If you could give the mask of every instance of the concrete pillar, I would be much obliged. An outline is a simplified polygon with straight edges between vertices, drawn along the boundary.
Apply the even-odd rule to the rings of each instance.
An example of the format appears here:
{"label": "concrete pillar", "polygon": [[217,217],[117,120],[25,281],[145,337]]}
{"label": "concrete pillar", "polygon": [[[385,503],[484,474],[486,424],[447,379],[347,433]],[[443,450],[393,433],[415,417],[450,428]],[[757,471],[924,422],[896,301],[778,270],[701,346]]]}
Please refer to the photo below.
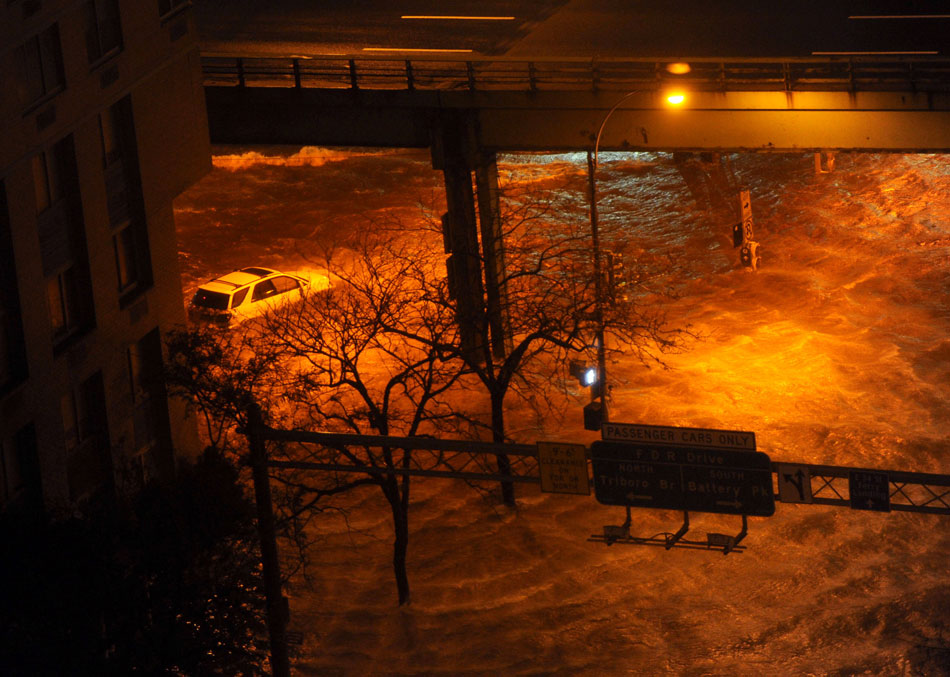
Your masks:
{"label": "concrete pillar", "polygon": [[456,303],[456,314],[459,325],[463,350],[478,362],[486,341],[485,308],[481,258],[479,252],[478,233],[472,177],[473,154],[470,145],[470,122],[463,111],[443,111],[434,131],[432,148],[433,166],[443,172],[446,192],[447,212],[443,219],[443,229],[448,257],[447,264],[450,294]]}
{"label": "concrete pillar", "polygon": [[488,322],[491,334],[492,350],[495,357],[504,358],[511,349],[511,335],[508,314],[504,236],[501,220],[497,166],[495,152],[480,152],[476,154],[477,163],[476,172],[477,198],[487,303]]}

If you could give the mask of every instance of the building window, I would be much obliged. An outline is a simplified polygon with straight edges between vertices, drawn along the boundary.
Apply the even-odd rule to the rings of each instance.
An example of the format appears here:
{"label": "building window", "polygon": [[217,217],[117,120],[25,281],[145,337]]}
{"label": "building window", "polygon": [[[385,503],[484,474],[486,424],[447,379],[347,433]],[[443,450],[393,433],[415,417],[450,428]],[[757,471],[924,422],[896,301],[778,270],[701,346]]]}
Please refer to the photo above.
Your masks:
{"label": "building window", "polygon": [[4,183],[0,180],[0,396],[27,378],[27,369],[25,343],[23,333],[20,301],[19,297],[11,230]]}
{"label": "building window", "polygon": [[81,312],[82,307],[79,298],[81,292],[74,267],[70,267],[47,280],[47,294],[50,313],[52,333],[55,341],[60,340],[83,328],[83,316]]}
{"label": "building window", "polygon": [[92,437],[89,419],[89,402],[81,395],[71,390],[61,399],[61,411],[63,419],[64,441],[67,454],[73,453],[81,444]]}
{"label": "building window", "polygon": [[61,47],[57,24],[53,25],[29,39],[17,49],[18,75],[18,86],[21,103],[24,107],[31,108],[64,88],[65,82]]}
{"label": "building window", "polygon": [[11,438],[0,440],[0,511],[7,512],[18,509],[37,513],[41,508],[41,484],[37,454],[35,428],[33,424],[28,424],[19,430]]}
{"label": "building window", "polygon": [[121,49],[122,43],[120,19],[117,0],[88,0],[83,8],[87,55],[90,64],[94,64],[100,61]]}
{"label": "building window", "polygon": [[123,143],[121,138],[122,131],[114,106],[100,112],[99,123],[103,167],[105,179],[110,224],[114,226],[128,220],[130,211],[129,186],[129,171],[123,157]]}
{"label": "building window", "polygon": [[37,154],[32,161],[37,211],[38,231],[50,320],[54,343],[58,346],[68,338],[83,332],[94,325],[93,305],[77,172],[71,137],[67,137],[48,149]]}
{"label": "building window", "polygon": [[121,161],[121,151],[120,138],[121,133],[120,122],[117,118],[121,117],[118,113],[115,106],[111,106],[100,113],[99,124],[103,158],[103,166],[107,168]]}
{"label": "building window", "polygon": [[161,18],[171,14],[180,7],[189,4],[189,0],[158,0],[159,14]]}
{"label": "building window", "polygon": [[40,213],[44,212],[63,197],[61,173],[62,169],[54,154],[53,149],[49,151],[42,151],[33,157],[32,164],[36,202],[36,212]]}
{"label": "building window", "polygon": [[135,231],[128,222],[113,235],[113,246],[115,257],[118,280],[118,288],[121,295],[128,292],[138,284],[139,278],[137,259],[138,248],[135,239]]}
{"label": "building window", "polygon": [[162,374],[162,359],[160,334],[157,328],[147,334],[127,350],[130,387],[134,409],[134,436],[136,467],[139,482],[142,486],[156,477],[168,479],[173,472],[173,455],[171,445],[170,423],[167,405],[167,395]]}
{"label": "building window", "polygon": [[126,306],[147,288],[152,282],[151,264],[144,207],[137,155],[137,150],[130,97],[126,97],[101,113],[99,119],[100,137],[110,225],[112,229],[113,248],[120,307]]}
{"label": "building window", "polygon": [[103,382],[100,372],[96,372],[78,387],[67,392],[61,400],[64,440],[67,464],[67,474],[71,500],[79,501],[111,495],[113,485],[112,462],[106,419]]}

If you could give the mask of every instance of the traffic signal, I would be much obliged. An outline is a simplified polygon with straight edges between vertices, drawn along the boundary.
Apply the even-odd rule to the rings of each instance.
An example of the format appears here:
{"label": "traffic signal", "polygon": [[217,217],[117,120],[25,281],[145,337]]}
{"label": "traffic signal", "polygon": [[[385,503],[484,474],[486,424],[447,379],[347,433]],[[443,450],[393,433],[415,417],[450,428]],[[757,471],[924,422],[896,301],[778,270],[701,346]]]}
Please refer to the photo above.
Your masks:
{"label": "traffic signal", "polygon": [[570,372],[576,378],[582,386],[590,388],[591,401],[583,407],[584,427],[588,430],[600,430],[603,422],[603,409],[602,404],[599,400],[603,387],[597,367],[589,365],[582,361],[572,360],[570,364]]}
{"label": "traffic signal", "polygon": [[758,244],[757,242],[752,241],[740,247],[740,261],[744,267],[751,268],[752,270],[756,270],[758,265],[759,257],[757,254]]}
{"label": "traffic signal", "polygon": [[570,364],[570,372],[578,381],[581,386],[590,388],[591,400],[599,398],[601,393],[602,384],[598,368],[580,361],[572,360]]}
{"label": "traffic signal", "polygon": [[603,422],[603,414],[601,402],[596,400],[586,404],[583,410],[584,420],[584,426],[585,430],[597,431],[601,430]]}
{"label": "traffic signal", "polygon": [[598,378],[597,367],[585,364],[585,362],[573,359],[570,363],[570,372],[579,382],[583,387],[591,387],[597,384]]}

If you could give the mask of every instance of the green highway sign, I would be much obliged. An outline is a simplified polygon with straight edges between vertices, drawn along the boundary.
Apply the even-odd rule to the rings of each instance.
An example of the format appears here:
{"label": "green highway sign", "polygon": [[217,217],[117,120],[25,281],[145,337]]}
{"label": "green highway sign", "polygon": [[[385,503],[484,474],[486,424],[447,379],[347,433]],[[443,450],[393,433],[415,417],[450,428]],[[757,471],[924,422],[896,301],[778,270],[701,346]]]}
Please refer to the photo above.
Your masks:
{"label": "green highway sign", "polygon": [[771,516],[776,511],[770,459],[766,454],[759,452],[604,441],[594,441],[590,449],[594,478],[595,496],[599,503],[610,505],[758,516]]}
{"label": "green highway sign", "polygon": [[853,509],[886,512],[890,511],[890,500],[889,477],[886,471],[879,471],[854,469],[849,471],[848,478],[850,507]]}

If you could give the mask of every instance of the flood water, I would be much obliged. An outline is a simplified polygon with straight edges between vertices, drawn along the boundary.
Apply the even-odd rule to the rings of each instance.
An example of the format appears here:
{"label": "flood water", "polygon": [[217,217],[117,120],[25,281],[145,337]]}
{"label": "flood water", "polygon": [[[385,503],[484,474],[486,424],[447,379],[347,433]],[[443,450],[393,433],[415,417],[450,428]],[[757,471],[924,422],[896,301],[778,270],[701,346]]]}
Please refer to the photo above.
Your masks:
{"label": "flood water", "polygon": [[[459,482],[417,479],[410,511],[412,605],[398,609],[390,565],[392,532],[388,507],[376,490],[347,497],[348,515],[322,518],[308,578],[296,577],[288,587],[294,629],[304,636],[294,663],[299,674],[655,675],[950,674],[950,517],[779,503],[772,518],[750,518],[745,551],[732,554],[593,543],[587,537],[623,520],[623,511],[587,498],[540,493],[535,486],[519,488],[519,509],[511,513]],[[739,267],[731,231],[734,203],[690,186],[669,154],[603,154],[598,175],[600,216],[607,234],[646,260],[670,260],[666,280],[679,297],[664,302],[671,325],[689,326],[701,338],[649,367],[619,355],[609,363],[613,421],[753,431],[771,460],[950,474],[950,156],[839,154],[834,172],[816,175],[812,155],[747,154],[727,156],[730,184],[749,187],[762,262],[755,273]],[[310,266],[324,247],[344,248],[360,230],[411,221],[442,210],[441,178],[422,151],[335,151],[307,148],[216,148],[215,170],[175,202],[183,286],[187,293],[203,280],[251,264],[290,270]],[[586,219],[584,155],[505,155],[499,158],[502,182],[563,197],[565,219]],[[590,443],[597,435],[582,430],[579,392],[560,415],[545,421],[512,421],[518,442],[552,439]],[[682,516],[674,512],[634,510],[632,531],[641,537],[677,530]],[[694,533],[739,531],[739,517],[690,515]]]}

